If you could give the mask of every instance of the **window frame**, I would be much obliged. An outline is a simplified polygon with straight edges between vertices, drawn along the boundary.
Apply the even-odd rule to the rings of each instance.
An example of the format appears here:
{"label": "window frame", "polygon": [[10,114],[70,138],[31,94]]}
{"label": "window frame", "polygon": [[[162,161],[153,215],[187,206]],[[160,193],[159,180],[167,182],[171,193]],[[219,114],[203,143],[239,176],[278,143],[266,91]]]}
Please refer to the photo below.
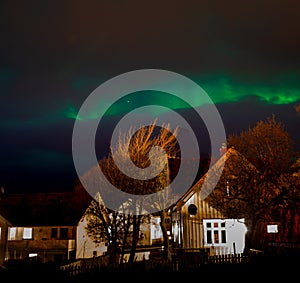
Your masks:
{"label": "window frame", "polygon": [[228,244],[227,239],[226,220],[220,219],[205,219],[204,221],[203,219],[204,235],[204,245],[207,246],[224,246]]}
{"label": "window frame", "polygon": [[[23,227],[22,239],[24,240],[28,240],[33,239],[33,228],[31,227]],[[26,234],[29,233],[28,235]]]}

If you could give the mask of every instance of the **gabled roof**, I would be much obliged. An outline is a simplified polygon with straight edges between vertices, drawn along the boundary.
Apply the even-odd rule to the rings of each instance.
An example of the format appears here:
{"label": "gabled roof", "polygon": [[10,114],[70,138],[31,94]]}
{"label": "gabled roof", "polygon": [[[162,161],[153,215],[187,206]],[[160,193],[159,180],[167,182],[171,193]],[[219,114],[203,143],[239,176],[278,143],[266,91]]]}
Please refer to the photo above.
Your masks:
{"label": "gabled roof", "polygon": [[0,207],[2,211],[5,211],[6,218],[15,226],[23,227],[30,226],[76,226],[86,209],[90,204],[93,198],[90,196],[82,186],[78,185],[73,191],[63,192],[39,193],[9,194],[3,195],[0,201]]}
{"label": "gabled roof", "polygon": [[174,208],[178,209],[186,203],[196,192],[200,192],[200,197],[203,201],[207,197],[214,188],[223,173],[223,167],[225,170],[225,166],[236,166],[237,171],[245,169],[252,171],[257,171],[256,167],[250,162],[240,153],[235,149],[231,147],[223,154],[195,184],[178,200],[174,206]]}

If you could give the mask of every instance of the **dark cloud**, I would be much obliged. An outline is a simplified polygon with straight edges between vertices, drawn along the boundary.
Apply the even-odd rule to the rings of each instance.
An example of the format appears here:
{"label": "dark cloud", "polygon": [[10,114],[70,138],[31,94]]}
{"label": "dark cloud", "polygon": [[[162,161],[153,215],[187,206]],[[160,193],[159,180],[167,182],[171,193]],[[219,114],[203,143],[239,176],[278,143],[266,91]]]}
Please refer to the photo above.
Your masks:
{"label": "dark cloud", "polygon": [[299,35],[300,29],[298,13],[299,9],[299,1],[275,1],[271,2],[251,1],[228,1],[224,2],[216,1],[207,2],[197,1],[156,1],[152,2],[130,1],[67,1],[25,1],[4,1],[1,8],[2,40],[2,57],[7,63],[26,70],[38,70],[46,72],[51,68],[60,69],[64,67],[106,69],[111,72],[120,71],[154,65],[163,67],[202,71],[209,69],[233,69],[237,71],[242,68],[256,70],[258,66],[269,69],[279,66],[286,67],[299,66],[299,60],[295,61],[300,45]]}

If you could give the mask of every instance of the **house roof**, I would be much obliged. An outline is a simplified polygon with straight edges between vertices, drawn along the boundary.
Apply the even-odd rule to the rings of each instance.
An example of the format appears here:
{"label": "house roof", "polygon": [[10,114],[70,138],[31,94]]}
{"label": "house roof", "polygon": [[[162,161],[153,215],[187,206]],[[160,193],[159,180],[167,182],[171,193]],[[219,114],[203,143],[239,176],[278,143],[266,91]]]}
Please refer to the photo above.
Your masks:
{"label": "house roof", "polygon": [[6,218],[15,226],[75,226],[80,220],[86,209],[90,204],[93,198],[88,193],[81,185],[76,185],[73,191],[63,192],[39,193],[9,194],[3,195],[0,201],[0,208],[4,213]]}
{"label": "house roof", "polygon": [[231,147],[222,155],[220,157],[198,181],[176,202],[173,207],[177,210],[187,202],[196,192],[200,191],[200,196],[203,201],[214,188],[214,184],[215,186],[223,173],[223,168],[225,168],[225,163],[227,167],[228,166],[234,166],[241,170],[247,168],[247,170],[253,170],[257,171],[256,167],[240,153],[236,149]]}
{"label": "house roof", "polygon": [[11,226],[11,223],[9,221],[7,217],[8,217],[7,215],[7,211],[0,207],[0,224],[2,220],[3,221],[10,224]]}

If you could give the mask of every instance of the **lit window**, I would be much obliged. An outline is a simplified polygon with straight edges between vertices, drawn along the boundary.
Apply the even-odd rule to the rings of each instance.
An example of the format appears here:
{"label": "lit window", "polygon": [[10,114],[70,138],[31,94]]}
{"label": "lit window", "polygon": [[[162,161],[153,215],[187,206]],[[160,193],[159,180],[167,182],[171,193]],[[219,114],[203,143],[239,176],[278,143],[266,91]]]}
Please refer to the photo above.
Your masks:
{"label": "lit window", "polygon": [[15,240],[16,238],[16,227],[10,227],[9,230],[8,240]]}
{"label": "lit window", "polygon": [[267,225],[267,232],[270,233],[278,233],[278,225]]}
{"label": "lit window", "polygon": [[23,239],[32,239],[32,228],[24,228],[23,233]]}

